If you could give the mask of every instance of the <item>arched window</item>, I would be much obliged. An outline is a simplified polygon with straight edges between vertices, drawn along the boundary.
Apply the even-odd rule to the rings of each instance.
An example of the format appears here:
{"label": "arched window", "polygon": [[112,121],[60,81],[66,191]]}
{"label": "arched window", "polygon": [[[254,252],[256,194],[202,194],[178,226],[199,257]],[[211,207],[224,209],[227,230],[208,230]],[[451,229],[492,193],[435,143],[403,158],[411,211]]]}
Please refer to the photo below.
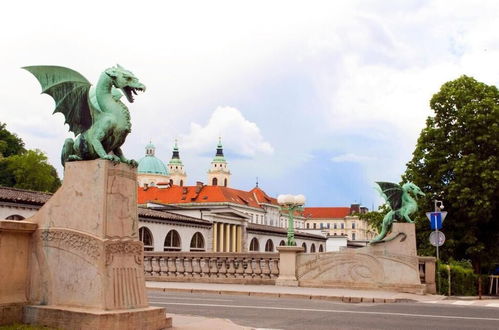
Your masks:
{"label": "arched window", "polygon": [[274,245],[271,239],[268,239],[265,245],[265,252],[273,252],[274,250]]}
{"label": "arched window", "polygon": [[7,220],[23,220],[26,218],[22,216],[17,214],[13,214],[15,215],[11,215],[5,218]]}
{"label": "arched window", "polygon": [[224,186],[227,187],[227,178],[225,178],[224,181]]}
{"label": "arched window", "polygon": [[182,188],[183,184],[183,180],[180,180],[180,185]]}
{"label": "arched window", "polygon": [[204,239],[201,233],[200,232],[196,232],[193,236],[191,240],[190,247],[190,251],[205,251],[204,240]]}
{"label": "arched window", "polygon": [[279,242],[279,246],[285,246],[286,244],[284,240],[281,240],[280,244]]}
{"label": "arched window", "polygon": [[212,183],[213,186],[217,186],[218,182],[217,178],[213,178]]}
{"label": "arched window", "polygon": [[305,254],[307,251],[307,247],[305,241],[302,245],[302,246],[304,249]]}
{"label": "arched window", "polygon": [[324,252],[323,247],[323,246],[321,243],[319,246],[319,252]]}
{"label": "arched window", "polygon": [[164,251],[181,251],[180,236],[177,231],[173,230],[170,230],[167,235],[164,242]]}
{"label": "arched window", "polygon": [[173,183],[173,179],[171,179],[169,180],[170,186],[173,186],[174,182]]}
{"label": "arched window", "polygon": [[316,251],[315,245],[316,244],[312,243],[310,250],[311,253],[315,253]]}
{"label": "arched window", "polygon": [[144,245],[144,251],[153,251],[153,237],[151,231],[146,227],[142,227],[140,228],[139,229],[139,239]]}
{"label": "arched window", "polygon": [[250,243],[250,249],[248,250],[253,251],[254,251],[258,252],[259,250],[259,243],[257,238],[253,238]]}

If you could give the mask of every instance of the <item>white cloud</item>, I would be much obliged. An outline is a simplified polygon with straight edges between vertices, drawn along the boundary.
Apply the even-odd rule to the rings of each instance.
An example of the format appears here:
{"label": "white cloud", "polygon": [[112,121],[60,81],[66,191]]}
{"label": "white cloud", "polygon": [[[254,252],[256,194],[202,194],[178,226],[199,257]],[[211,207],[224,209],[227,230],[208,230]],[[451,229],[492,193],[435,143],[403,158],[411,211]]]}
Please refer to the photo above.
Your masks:
{"label": "white cloud", "polygon": [[352,153],[345,153],[347,154],[342,154],[331,158],[331,161],[334,162],[340,163],[341,162],[355,162],[360,163],[368,161],[373,159],[372,157],[354,154]]}
{"label": "white cloud", "polygon": [[238,109],[226,106],[216,108],[205,126],[195,123],[191,123],[190,132],[186,135],[181,136],[182,145],[184,149],[204,153],[213,149],[216,145],[218,137],[222,137],[224,149],[229,150],[234,154],[247,157],[253,157],[258,153],[273,154],[274,150],[270,143],[264,140],[259,128],[255,123],[246,119]]}

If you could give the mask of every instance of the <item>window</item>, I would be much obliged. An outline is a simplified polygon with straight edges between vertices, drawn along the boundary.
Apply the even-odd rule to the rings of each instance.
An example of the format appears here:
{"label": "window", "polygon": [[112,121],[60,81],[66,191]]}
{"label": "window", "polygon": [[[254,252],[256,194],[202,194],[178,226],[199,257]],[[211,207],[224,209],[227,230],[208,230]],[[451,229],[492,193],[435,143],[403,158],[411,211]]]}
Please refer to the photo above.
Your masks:
{"label": "window", "polygon": [[153,251],[153,239],[151,231],[146,227],[142,227],[140,228],[139,229],[139,239],[144,245],[144,251]]}
{"label": "window", "polygon": [[356,240],[356,234],[354,233],[352,233],[352,240]]}
{"label": "window", "polygon": [[285,246],[286,245],[284,240],[281,240],[280,244],[279,242],[279,246]]}
{"label": "window", "polygon": [[313,229],[316,229],[316,223],[313,224]]}
{"label": "window", "polygon": [[213,186],[217,186],[218,181],[217,178],[213,178],[212,183]]}
{"label": "window", "polygon": [[170,230],[167,235],[165,239],[164,246],[164,251],[181,251],[180,236],[177,231],[173,230]]}
{"label": "window", "polygon": [[356,225],[355,222],[352,222],[352,229],[355,229]]}
{"label": "window", "polygon": [[302,245],[302,246],[304,249],[305,254],[307,251],[307,247],[305,241]]}
{"label": "window", "polygon": [[183,180],[180,180],[180,185],[182,188],[183,184]]}
{"label": "window", "polygon": [[315,245],[316,244],[312,243],[310,250],[311,253],[315,253],[316,251]]}
{"label": "window", "polygon": [[13,214],[15,215],[11,215],[5,218],[7,220],[23,220],[26,218],[22,216],[17,214]]}
{"label": "window", "polygon": [[309,229],[310,228],[310,224],[308,223],[307,222],[307,227],[305,228]]}
{"label": "window", "polygon": [[327,223],[327,229],[330,229],[330,223]]}
{"label": "window", "polygon": [[341,223],[341,229],[344,229],[344,223]]}
{"label": "window", "polygon": [[320,253],[325,251],[323,251],[323,246],[321,243],[319,246],[319,251]]}
{"label": "window", "polygon": [[193,236],[191,240],[190,247],[190,251],[205,251],[204,244],[204,239],[201,233],[200,232],[196,232]]}
{"label": "window", "polygon": [[265,252],[272,252],[274,251],[274,247],[273,243],[271,239],[268,239],[265,246]]}
{"label": "window", "polygon": [[227,178],[225,178],[224,181],[224,186],[227,187]]}
{"label": "window", "polygon": [[248,250],[253,251],[259,252],[257,251],[259,251],[259,243],[257,239],[258,238],[253,238],[250,243],[250,249]]}
{"label": "window", "polygon": [[336,229],[337,229],[337,225],[338,224],[334,223],[333,228]]}
{"label": "window", "polygon": [[170,186],[173,186],[174,182],[173,183],[173,179],[171,179],[169,180]]}

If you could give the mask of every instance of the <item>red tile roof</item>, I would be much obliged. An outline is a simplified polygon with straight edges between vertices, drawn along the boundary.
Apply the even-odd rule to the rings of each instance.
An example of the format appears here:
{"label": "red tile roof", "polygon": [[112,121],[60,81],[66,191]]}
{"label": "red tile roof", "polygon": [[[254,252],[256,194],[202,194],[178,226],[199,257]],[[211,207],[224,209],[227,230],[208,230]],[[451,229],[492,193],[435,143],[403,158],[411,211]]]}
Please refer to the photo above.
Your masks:
{"label": "red tile roof", "polygon": [[150,202],[157,202],[167,204],[198,203],[232,203],[244,205],[257,208],[261,208],[260,203],[273,204],[277,204],[277,200],[268,196],[260,188],[255,188],[248,192],[227,187],[219,186],[174,186],[162,189],[155,187],[150,187],[146,189],[142,188],[138,188],[138,203],[143,204]]}
{"label": "red tile roof", "polygon": [[346,216],[350,215],[350,207],[308,207],[304,209],[304,216],[307,218],[318,219],[333,218],[337,219],[346,217]]}

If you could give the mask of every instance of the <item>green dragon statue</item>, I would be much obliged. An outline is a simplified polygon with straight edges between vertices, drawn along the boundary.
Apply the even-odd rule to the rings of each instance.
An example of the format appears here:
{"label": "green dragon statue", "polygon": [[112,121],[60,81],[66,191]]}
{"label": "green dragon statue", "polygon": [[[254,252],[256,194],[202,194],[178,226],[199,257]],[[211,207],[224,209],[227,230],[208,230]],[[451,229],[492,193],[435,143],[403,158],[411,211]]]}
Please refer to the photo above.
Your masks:
{"label": "green dragon statue", "polygon": [[75,135],[76,139],[66,138],[61,155],[61,160],[63,167],[67,161],[103,159],[111,160],[116,163],[121,162],[137,167],[137,161],[125,158],[121,148],[127,136],[131,131],[130,115],[127,106],[119,100],[124,93],[129,102],[133,103],[134,99],[133,94],[137,95],[137,91],[145,91],[145,87],[132,73],[118,65],[103,71],[95,87],[90,84],[87,79],[77,72],[68,68],[57,66],[30,66],[22,68],[30,72],[37,78],[41,85],[43,93],[50,95],[56,102],[54,113],[61,112],[64,116],[69,128]]}
{"label": "green dragon statue", "polygon": [[[416,199],[417,199],[418,195],[424,196],[424,194],[418,186],[410,182],[406,183],[401,186],[397,184],[388,182],[376,182],[379,187],[379,191],[381,195],[389,205],[390,210],[383,219],[382,224],[382,229],[378,236],[369,243],[377,243],[382,242],[391,228],[393,222],[401,220],[410,223],[415,223],[409,216],[416,211],[417,211],[418,207]],[[414,196],[414,199],[411,195],[411,192]]]}

